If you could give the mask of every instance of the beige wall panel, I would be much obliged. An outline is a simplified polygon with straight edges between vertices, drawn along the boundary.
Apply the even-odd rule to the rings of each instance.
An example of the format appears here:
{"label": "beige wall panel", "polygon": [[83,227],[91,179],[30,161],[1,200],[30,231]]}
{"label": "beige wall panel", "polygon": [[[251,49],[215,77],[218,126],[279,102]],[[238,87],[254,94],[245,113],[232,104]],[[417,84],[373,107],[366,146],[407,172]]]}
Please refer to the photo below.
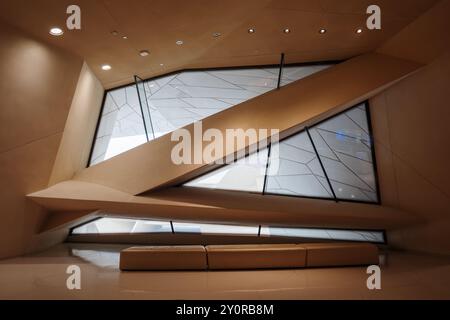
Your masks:
{"label": "beige wall panel", "polygon": [[[216,128],[225,133],[225,129],[272,128],[279,129],[282,134],[286,135],[307,125],[331,115],[365,99],[419,68],[418,64],[378,54],[369,54],[355,58],[303,79],[282,88],[268,93],[207,118],[203,122],[203,129]],[[171,141],[171,134],[164,136],[82,171],[75,175],[76,180],[96,183],[132,194],[138,194],[171,183],[181,183],[188,175],[198,174],[206,165],[175,165],[171,160],[171,150],[177,143]],[[185,127],[190,131],[193,137],[193,125]],[[121,172],[113,175],[112,172]],[[325,89],[328,94],[323,94]]]}
{"label": "beige wall panel", "polygon": [[85,168],[87,164],[94,137],[96,127],[100,113],[104,90],[101,84],[86,64],[84,63],[82,68],[65,127],[61,142],[55,162],[49,184],[50,185],[66,180],[71,179],[76,172]]}
{"label": "beige wall panel", "polygon": [[448,236],[448,220],[450,216],[450,169],[449,165],[450,153],[449,143],[450,129],[448,122],[450,118],[448,83],[450,83],[450,52],[447,52],[426,67],[410,77],[398,83],[371,100],[371,108],[374,125],[375,142],[382,195],[386,194],[384,190],[397,194],[397,198],[388,195],[390,205],[411,213],[427,222],[421,226],[392,233],[393,237],[391,244],[400,248],[414,249],[437,253],[450,254],[450,240]]}
{"label": "beige wall panel", "polygon": [[26,36],[6,25],[0,23],[0,71],[1,76],[0,95],[1,99],[0,118],[0,152],[4,152],[39,139],[61,132],[64,126],[82,63],[81,60],[66,52],[43,44]]}
{"label": "beige wall panel", "polygon": [[52,232],[42,237],[35,236],[46,217],[47,212],[24,196],[47,186],[76,84],[82,64],[80,59],[60,49],[45,45],[6,25],[0,24],[0,72],[2,76],[0,88],[1,105],[0,110],[0,199],[2,206],[0,213],[0,258],[18,255],[59,242],[63,239]]}
{"label": "beige wall panel", "polygon": [[[432,61],[445,51],[450,48],[450,42],[448,34],[448,30],[450,30],[450,0],[441,0],[430,9],[403,29],[403,30],[393,37],[386,41],[377,51],[378,52],[422,63],[428,63]],[[405,3],[404,7],[409,6]]]}

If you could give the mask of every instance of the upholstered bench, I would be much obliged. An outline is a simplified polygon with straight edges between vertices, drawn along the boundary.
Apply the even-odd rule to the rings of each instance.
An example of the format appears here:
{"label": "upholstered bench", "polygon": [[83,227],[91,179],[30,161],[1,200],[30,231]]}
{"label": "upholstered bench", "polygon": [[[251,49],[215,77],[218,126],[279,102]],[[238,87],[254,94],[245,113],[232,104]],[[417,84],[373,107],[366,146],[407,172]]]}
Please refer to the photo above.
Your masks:
{"label": "upholstered bench", "polygon": [[306,251],[304,247],[294,244],[258,244],[256,245],[214,245],[206,246],[208,261],[208,266],[210,270],[219,269],[250,269],[273,268],[294,268],[305,267],[306,255]]}
{"label": "upholstered bench", "polygon": [[301,245],[307,250],[306,267],[346,266],[361,265],[370,265],[379,263],[378,250],[377,246],[369,243],[343,243],[338,242],[334,243],[315,243],[311,244],[305,243]]}
{"label": "upholstered bench", "polygon": [[123,270],[207,270],[207,260],[205,247],[200,245],[182,246],[157,246],[133,247],[123,250],[120,255],[120,269]]}
{"label": "upholstered bench", "polygon": [[272,244],[238,245],[212,245],[204,247],[200,245],[190,246],[160,246],[134,247],[123,250],[120,255],[120,270],[196,270],[261,269],[295,268],[312,267],[355,266],[378,264],[378,249],[376,245],[365,243],[353,243],[335,242],[333,243]]}

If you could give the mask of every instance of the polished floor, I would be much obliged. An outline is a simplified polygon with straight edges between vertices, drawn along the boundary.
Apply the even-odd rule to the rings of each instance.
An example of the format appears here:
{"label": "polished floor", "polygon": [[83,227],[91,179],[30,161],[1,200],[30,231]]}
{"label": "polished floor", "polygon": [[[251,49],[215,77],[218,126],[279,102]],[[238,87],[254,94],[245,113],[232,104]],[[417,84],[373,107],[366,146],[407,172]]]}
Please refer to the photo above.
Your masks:
{"label": "polished floor", "polygon": [[[381,290],[369,290],[366,285],[367,277],[366,268],[360,267],[282,270],[177,272],[122,272],[118,271],[119,252],[124,246],[116,245],[62,244],[47,251],[29,256],[0,261],[0,299],[450,299],[450,257],[443,257],[397,252],[391,252],[381,255]],[[69,276],[66,272],[68,265],[78,265],[81,270],[81,290],[67,290],[66,281]]]}

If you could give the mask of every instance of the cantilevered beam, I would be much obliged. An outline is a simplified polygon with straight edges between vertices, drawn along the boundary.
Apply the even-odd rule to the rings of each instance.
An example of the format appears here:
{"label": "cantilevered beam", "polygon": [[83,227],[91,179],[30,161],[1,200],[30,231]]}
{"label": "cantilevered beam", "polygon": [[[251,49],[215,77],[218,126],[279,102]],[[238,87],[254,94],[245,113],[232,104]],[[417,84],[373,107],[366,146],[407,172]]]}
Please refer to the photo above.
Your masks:
{"label": "cantilevered beam", "polygon": [[189,188],[173,188],[143,196],[131,196],[125,193],[95,184],[77,181],[67,181],[55,185],[47,189],[28,195],[31,199],[50,210],[55,211],[54,215],[70,211],[93,211],[97,210],[119,216],[167,220],[200,221],[207,222],[304,226],[338,227],[347,228],[389,229],[414,224],[419,222],[416,218],[400,210],[388,207],[369,204],[341,202],[337,203],[332,201],[278,196],[274,196],[224,191]]}

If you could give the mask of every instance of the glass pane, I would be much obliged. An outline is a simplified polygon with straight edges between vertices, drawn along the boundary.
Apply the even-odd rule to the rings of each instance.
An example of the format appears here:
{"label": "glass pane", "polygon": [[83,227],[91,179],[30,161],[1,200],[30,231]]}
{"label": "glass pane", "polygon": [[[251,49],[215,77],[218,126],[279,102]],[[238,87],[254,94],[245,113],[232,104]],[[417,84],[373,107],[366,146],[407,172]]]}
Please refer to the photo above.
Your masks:
{"label": "glass pane", "polygon": [[270,159],[265,192],[271,194],[276,194],[302,196],[326,198],[334,198],[310,140],[306,132],[302,132],[271,146]]}
{"label": "glass pane", "polygon": [[295,228],[273,227],[261,227],[261,236],[295,237],[315,239],[328,240],[360,241],[365,242],[384,243],[385,241],[383,232],[379,231],[371,231],[349,230],[326,229],[304,228]]}
{"label": "glass pane", "polygon": [[103,234],[134,233],[149,233],[168,232],[172,232],[171,229],[170,222],[145,220],[141,220],[118,218],[100,218],[100,219],[93,221],[75,228],[72,230],[72,234]]}
{"label": "glass pane", "polygon": [[370,136],[367,118],[366,108],[364,103],[319,124],[310,129],[311,135],[315,144],[336,195],[338,199],[355,200],[371,202],[376,202],[378,197],[377,195],[375,171],[372,156],[372,142]]}
{"label": "glass pane", "polygon": [[230,225],[210,224],[192,223],[188,223],[174,222],[173,224],[175,233],[184,233],[207,234],[218,234],[241,235],[250,235],[257,236],[259,227],[253,226],[242,226]]}
{"label": "glass pane", "polygon": [[268,152],[267,148],[239,160],[232,164],[226,165],[222,167],[184,184],[183,186],[216,189],[245,191],[262,193],[264,182],[264,176],[266,171]]}
{"label": "glass pane", "polygon": [[93,148],[90,165],[96,164],[142,144],[147,141],[146,134],[142,117],[136,86],[134,84],[129,86],[108,92],[105,99],[102,113]]}
{"label": "glass pane", "polygon": [[232,69],[201,71],[187,71],[147,81],[147,97],[155,132],[155,138],[200,120],[276,88],[278,74],[271,69],[251,68],[247,69]]}
{"label": "glass pane", "polygon": [[147,94],[145,86],[145,84],[142,79],[136,76],[135,75],[135,79],[138,95],[144,122],[146,132],[147,140],[148,141],[149,141],[155,138],[153,127],[151,116],[148,103],[147,100]]}
{"label": "glass pane", "polygon": [[332,66],[331,64],[323,64],[323,65],[297,66],[293,65],[293,66],[288,65],[284,65],[281,80],[281,86],[283,86],[293,82],[301,79],[318,72],[328,68]]}

